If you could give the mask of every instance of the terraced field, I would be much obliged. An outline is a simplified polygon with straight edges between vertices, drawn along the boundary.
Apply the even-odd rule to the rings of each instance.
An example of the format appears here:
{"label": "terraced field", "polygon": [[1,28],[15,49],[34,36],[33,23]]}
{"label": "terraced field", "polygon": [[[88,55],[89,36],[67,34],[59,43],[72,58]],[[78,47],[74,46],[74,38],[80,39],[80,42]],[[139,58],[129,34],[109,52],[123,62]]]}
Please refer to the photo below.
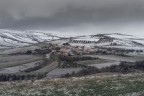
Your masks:
{"label": "terraced field", "polygon": [[43,60],[42,56],[28,55],[0,55],[0,73],[4,74],[6,73],[10,73],[10,74],[14,73],[18,73],[29,68],[31,68],[35,67],[38,62],[41,62],[42,58]]}
{"label": "terraced field", "polygon": [[43,58],[39,56],[29,55],[22,55],[16,56],[4,55],[6,56],[1,56],[0,59],[0,68],[5,68],[9,67],[18,66],[22,64],[31,63],[29,62],[37,61],[42,59]]}

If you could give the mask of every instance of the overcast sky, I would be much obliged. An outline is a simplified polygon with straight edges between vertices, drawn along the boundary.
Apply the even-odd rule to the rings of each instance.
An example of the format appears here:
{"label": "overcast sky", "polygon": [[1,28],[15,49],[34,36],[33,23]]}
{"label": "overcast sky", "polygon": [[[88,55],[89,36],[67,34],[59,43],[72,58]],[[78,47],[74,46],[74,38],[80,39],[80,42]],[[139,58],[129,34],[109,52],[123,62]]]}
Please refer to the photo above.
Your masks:
{"label": "overcast sky", "polygon": [[0,0],[0,28],[4,29],[25,30],[41,30],[53,32],[74,33],[80,34],[83,33],[89,34],[90,33],[119,33],[119,32],[123,33],[144,34],[144,0]]}

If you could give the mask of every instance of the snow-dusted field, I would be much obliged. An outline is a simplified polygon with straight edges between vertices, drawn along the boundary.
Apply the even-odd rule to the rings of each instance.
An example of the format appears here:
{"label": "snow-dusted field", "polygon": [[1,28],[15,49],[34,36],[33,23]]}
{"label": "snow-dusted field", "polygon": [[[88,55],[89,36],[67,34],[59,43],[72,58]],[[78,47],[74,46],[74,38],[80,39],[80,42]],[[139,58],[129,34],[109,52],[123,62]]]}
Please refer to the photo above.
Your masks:
{"label": "snow-dusted field", "polygon": [[26,64],[32,62],[37,61],[42,59],[43,58],[39,56],[29,55],[17,55],[13,56],[1,55],[0,58],[0,67],[3,68],[11,67],[18,66],[24,64]]}
{"label": "snow-dusted field", "polygon": [[35,32],[29,31],[18,31],[6,30],[2,30],[1,28],[0,33],[0,45],[8,47],[20,47],[33,44],[40,42],[55,40],[60,39],[59,37],[48,33],[41,32],[37,32],[33,31]]}
{"label": "snow-dusted field", "polygon": [[18,66],[11,67],[5,68],[0,69],[0,73],[3,74],[8,73],[12,74],[13,73],[20,73],[20,72],[30,68],[32,68],[38,65],[36,64],[40,62],[41,61],[35,61],[30,63],[20,65]]}
{"label": "snow-dusted field", "polygon": [[29,50],[33,50],[41,48],[38,46],[33,45],[31,46],[27,46],[15,48],[6,49],[6,50],[0,52],[0,54],[8,54],[15,53],[19,52],[24,53]]}

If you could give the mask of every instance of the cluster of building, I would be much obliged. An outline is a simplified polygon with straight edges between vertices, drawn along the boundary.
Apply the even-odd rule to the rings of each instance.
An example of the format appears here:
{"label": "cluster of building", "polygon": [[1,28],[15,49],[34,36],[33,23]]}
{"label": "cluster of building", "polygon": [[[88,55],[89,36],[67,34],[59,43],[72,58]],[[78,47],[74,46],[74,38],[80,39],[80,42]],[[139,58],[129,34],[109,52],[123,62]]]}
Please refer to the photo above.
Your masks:
{"label": "cluster of building", "polygon": [[58,52],[57,54],[65,56],[69,56],[78,55],[90,54],[96,51],[94,48],[82,46],[75,46],[67,45],[63,45],[65,46],[61,46],[61,48]]}

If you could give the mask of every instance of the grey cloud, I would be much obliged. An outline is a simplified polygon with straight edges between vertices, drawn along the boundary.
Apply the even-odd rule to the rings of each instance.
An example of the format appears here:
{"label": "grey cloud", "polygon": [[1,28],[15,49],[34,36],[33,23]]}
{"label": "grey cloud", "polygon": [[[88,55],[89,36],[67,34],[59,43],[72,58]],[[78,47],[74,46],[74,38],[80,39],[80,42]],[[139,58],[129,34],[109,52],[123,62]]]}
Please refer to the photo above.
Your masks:
{"label": "grey cloud", "polygon": [[0,21],[2,24],[1,26],[0,24],[0,28],[4,28],[25,29],[37,29],[35,28],[41,29],[45,28],[50,29],[59,29],[67,27],[70,28],[70,27],[74,28],[75,26],[86,25],[91,25],[103,27],[115,26],[118,25],[118,26],[123,25],[130,23],[140,22],[144,22],[144,1],[142,0],[0,0]]}

